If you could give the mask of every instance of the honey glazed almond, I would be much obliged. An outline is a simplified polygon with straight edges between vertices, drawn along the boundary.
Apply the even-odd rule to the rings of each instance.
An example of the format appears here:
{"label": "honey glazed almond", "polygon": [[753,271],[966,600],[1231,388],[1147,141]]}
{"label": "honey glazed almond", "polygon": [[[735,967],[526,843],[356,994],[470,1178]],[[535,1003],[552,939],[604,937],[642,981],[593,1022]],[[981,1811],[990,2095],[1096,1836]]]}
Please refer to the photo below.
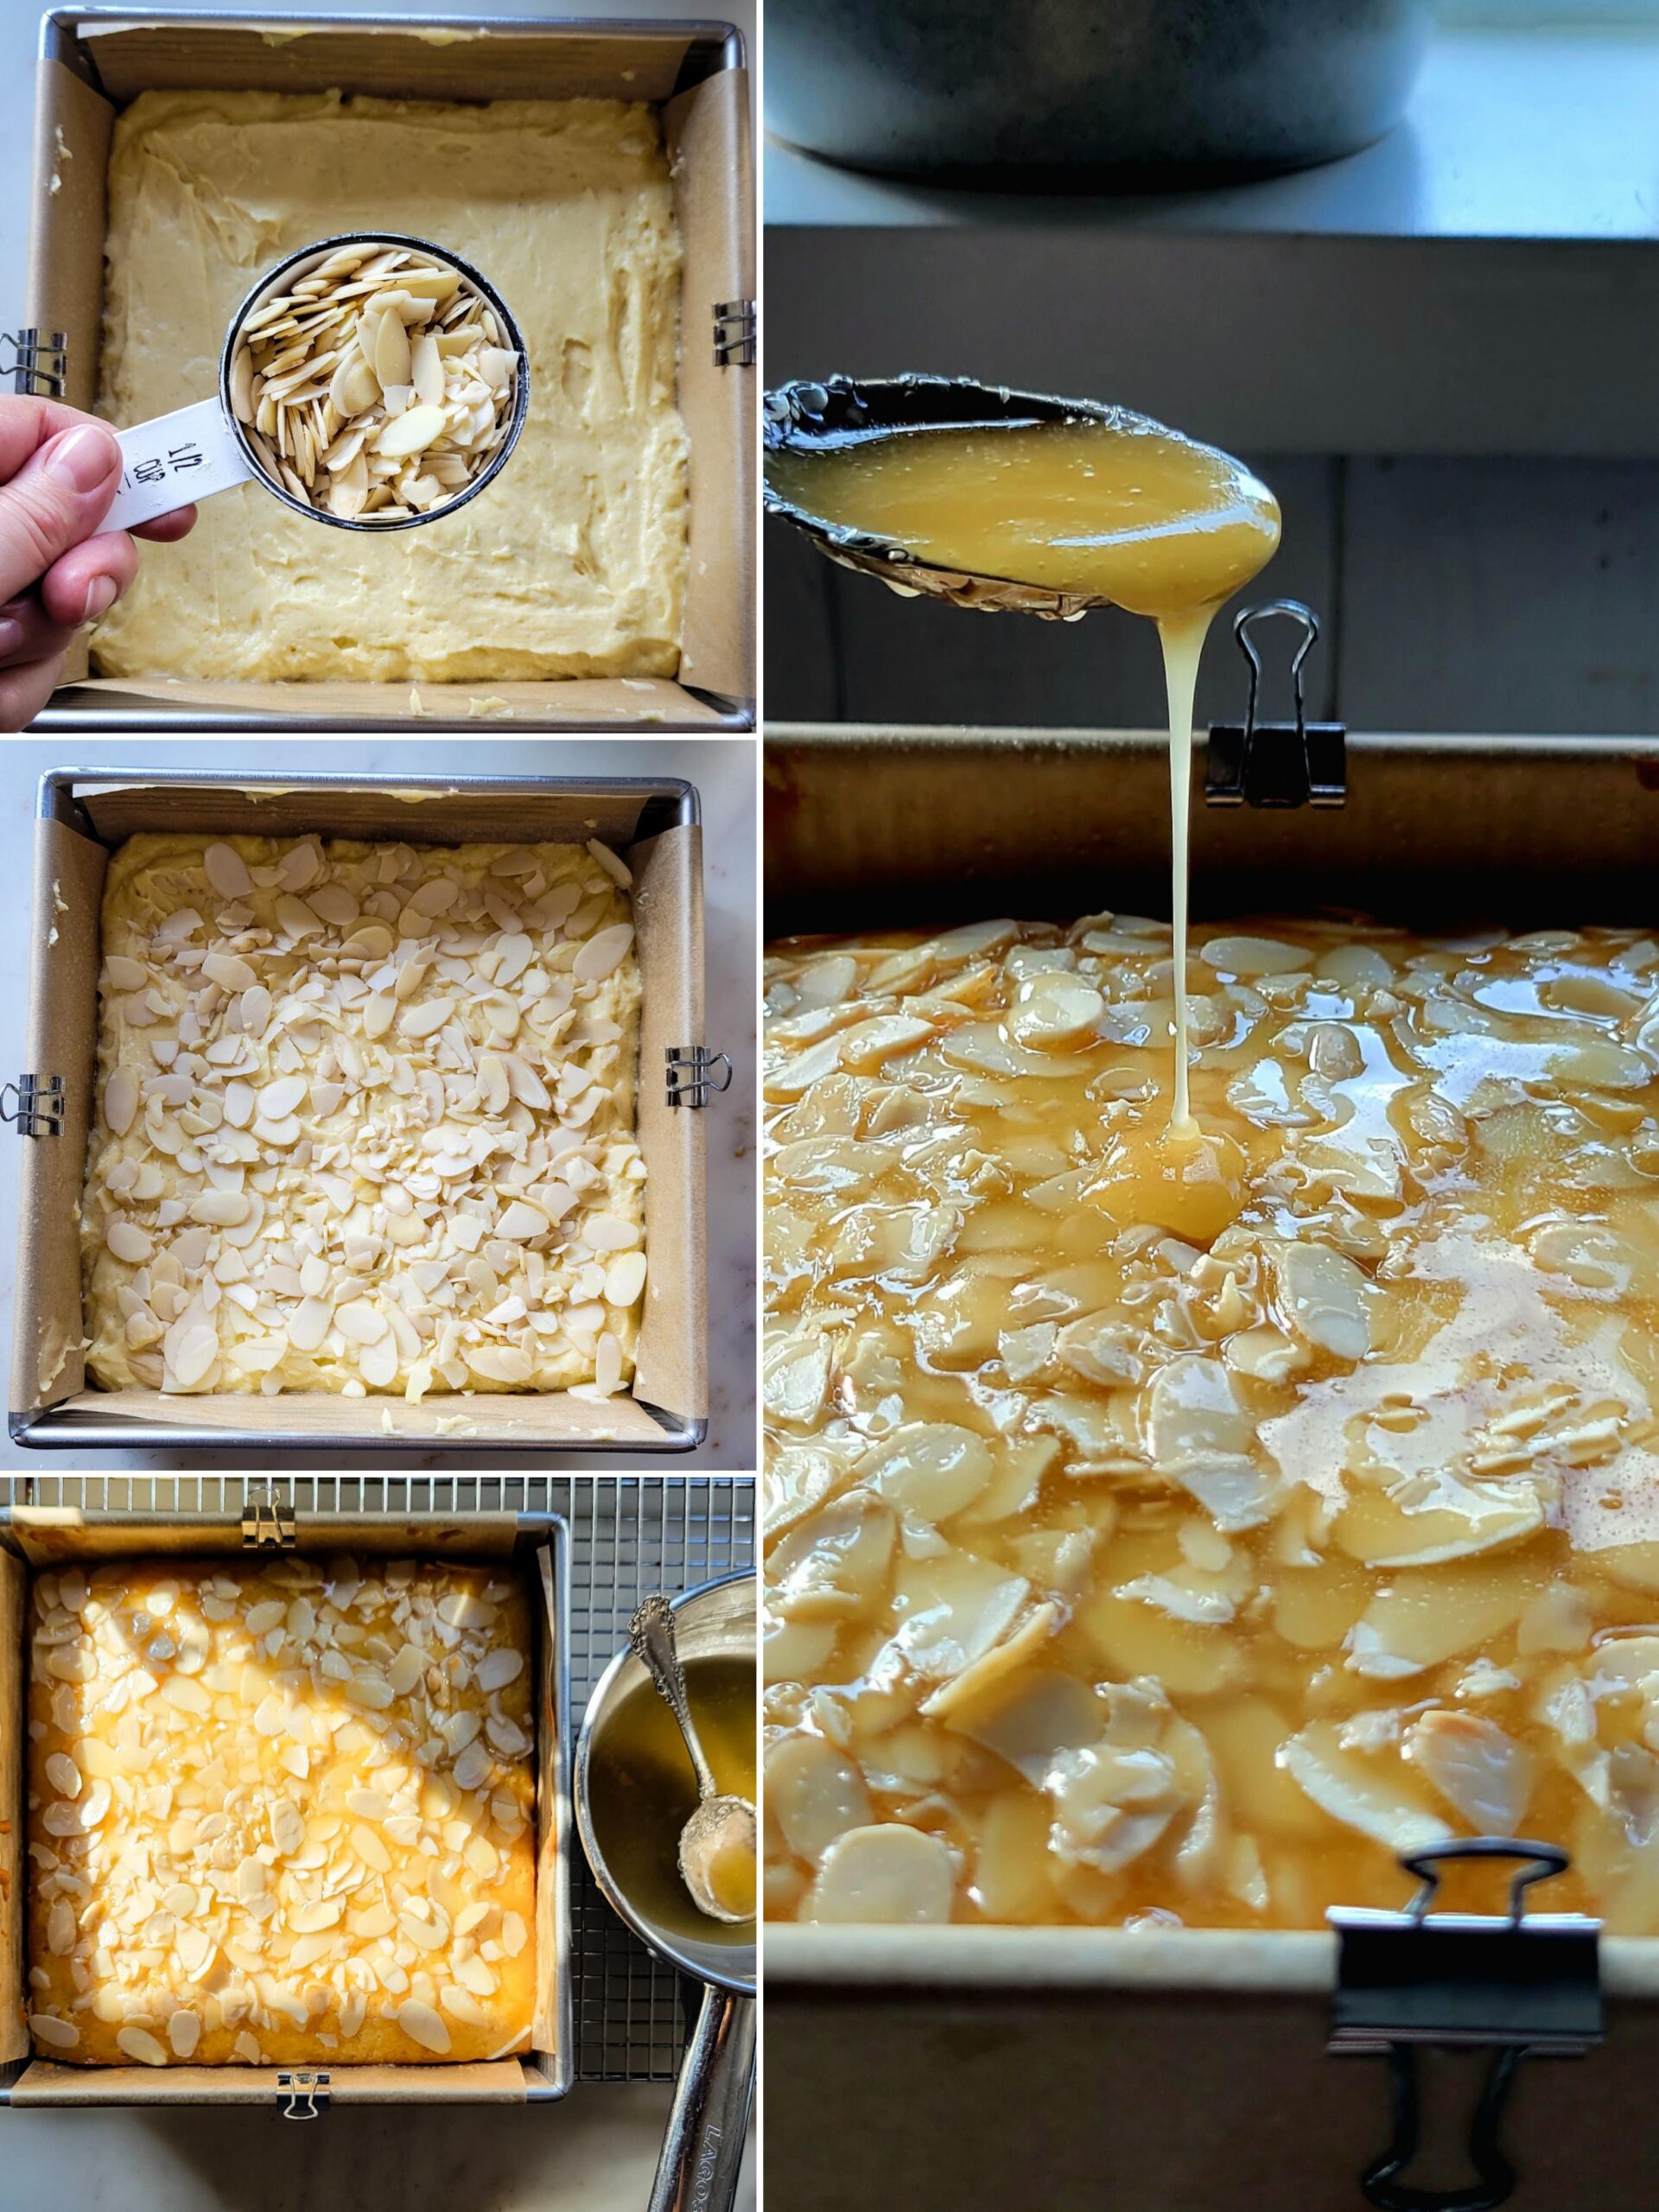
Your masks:
{"label": "honey glazed almond", "polygon": [[607,1397],[629,1381],[645,1278],[643,1160],[633,1131],[639,988],[626,864],[604,845],[411,845],[143,835],[112,856],[104,899],[97,1093],[82,1222],[90,1377],[104,1389],[276,1394],[287,1389],[402,1395],[569,1389]]}
{"label": "honey glazed almond", "polygon": [[248,1567],[236,1560],[122,1561],[41,1573],[32,1584],[29,1707],[29,2031],[38,2055],[67,2063],[124,2065],[410,2063],[497,2057],[529,2050],[534,2002],[535,1811],[531,1629],[526,1591],[506,1569],[346,1556]]}

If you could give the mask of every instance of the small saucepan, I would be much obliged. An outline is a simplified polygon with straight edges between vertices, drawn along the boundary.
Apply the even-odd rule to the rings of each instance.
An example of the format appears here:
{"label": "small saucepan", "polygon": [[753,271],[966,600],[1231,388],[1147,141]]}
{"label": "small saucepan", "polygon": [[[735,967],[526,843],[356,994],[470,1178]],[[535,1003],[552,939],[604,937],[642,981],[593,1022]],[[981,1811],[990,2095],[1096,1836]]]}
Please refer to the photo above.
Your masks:
{"label": "small saucepan", "polygon": [[[579,1832],[598,1886],[620,1917],[657,1955],[705,1985],[699,2017],[683,2063],[648,2212],[728,2212],[734,2198],[754,2087],[756,1955],[754,1923],[723,1929],[711,1923],[708,1937],[688,1934],[684,1923],[670,1926],[637,1883],[629,1885],[605,1849],[594,1820],[594,1776],[606,1757],[606,1735],[624,1702],[636,1690],[656,1695],[642,1662],[626,1647],[613,1658],[588,1700],[575,1752],[575,1796]],[[750,1573],[704,1584],[672,1601],[677,1642],[681,1658],[692,1668],[701,1659],[740,1657],[756,1664],[756,1582]]]}

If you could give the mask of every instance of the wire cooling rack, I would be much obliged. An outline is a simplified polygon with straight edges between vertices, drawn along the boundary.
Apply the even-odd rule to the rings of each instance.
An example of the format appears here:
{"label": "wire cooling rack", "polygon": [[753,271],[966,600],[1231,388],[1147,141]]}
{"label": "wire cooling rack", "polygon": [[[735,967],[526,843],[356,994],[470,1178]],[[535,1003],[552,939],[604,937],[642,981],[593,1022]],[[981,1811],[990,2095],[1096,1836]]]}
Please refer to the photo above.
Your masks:
{"label": "wire cooling rack", "polygon": [[[570,1530],[571,1609],[567,1625],[572,1726],[578,1727],[591,1690],[626,1632],[628,1620],[642,1596],[658,1591],[671,1594],[753,1564],[754,1484],[752,1476],[432,1476],[414,1487],[396,1476],[294,1475],[269,1480],[278,1498],[299,1513],[547,1511],[561,1515]],[[701,1986],[686,1984],[635,1939],[600,1895],[579,1847],[571,1856],[577,2078],[609,2082],[673,2080]],[[0,1477],[0,1496],[6,1503],[86,1509],[239,1513],[249,1490],[264,1491],[269,1478],[248,1476],[71,1474]]]}

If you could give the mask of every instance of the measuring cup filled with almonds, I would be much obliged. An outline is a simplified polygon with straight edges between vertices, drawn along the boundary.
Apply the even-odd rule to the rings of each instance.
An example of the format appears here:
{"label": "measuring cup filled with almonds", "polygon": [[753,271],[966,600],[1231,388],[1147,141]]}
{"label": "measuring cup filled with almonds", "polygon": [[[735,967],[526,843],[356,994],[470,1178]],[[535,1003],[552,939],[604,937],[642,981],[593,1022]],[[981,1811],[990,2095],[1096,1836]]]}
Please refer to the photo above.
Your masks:
{"label": "measuring cup filled with almonds", "polygon": [[385,232],[322,239],[291,255],[260,279],[232,320],[221,356],[218,397],[118,434],[125,467],[105,528],[128,528],[253,479],[290,508],[334,527],[375,530],[410,528],[451,512],[481,491],[505,463],[521,432],[528,405],[528,365],[519,330],[499,294],[467,264],[419,238]]}

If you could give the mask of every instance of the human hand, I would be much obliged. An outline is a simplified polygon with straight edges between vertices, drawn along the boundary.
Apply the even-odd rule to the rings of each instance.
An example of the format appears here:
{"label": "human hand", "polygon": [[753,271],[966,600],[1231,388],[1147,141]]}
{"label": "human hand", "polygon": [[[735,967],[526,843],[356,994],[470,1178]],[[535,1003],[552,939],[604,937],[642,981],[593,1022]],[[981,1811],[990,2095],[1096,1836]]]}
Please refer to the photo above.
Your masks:
{"label": "human hand", "polygon": [[117,438],[106,424],[60,403],[35,397],[0,397],[0,731],[19,731],[40,711],[61,678],[65,656],[78,628],[107,612],[137,573],[135,536],[162,543],[181,538],[194,524],[196,509],[188,505],[129,533],[98,531],[118,487],[122,462]]}

